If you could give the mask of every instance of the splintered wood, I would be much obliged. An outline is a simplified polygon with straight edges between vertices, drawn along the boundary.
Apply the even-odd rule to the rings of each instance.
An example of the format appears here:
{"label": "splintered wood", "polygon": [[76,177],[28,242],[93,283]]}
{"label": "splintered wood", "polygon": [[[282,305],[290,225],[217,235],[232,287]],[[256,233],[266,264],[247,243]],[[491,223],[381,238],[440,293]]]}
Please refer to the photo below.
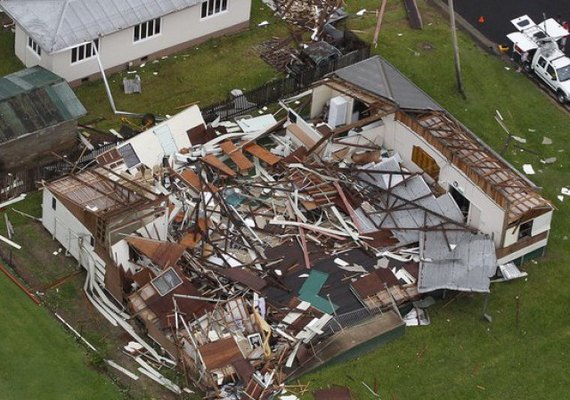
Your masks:
{"label": "splintered wood", "polygon": [[333,14],[343,6],[343,0],[274,0],[276,11],[287,23],[294,36],[300,38],[302,31],[312,31],[315,39],[320,38],[324,31],[324,26],[329,20]]}

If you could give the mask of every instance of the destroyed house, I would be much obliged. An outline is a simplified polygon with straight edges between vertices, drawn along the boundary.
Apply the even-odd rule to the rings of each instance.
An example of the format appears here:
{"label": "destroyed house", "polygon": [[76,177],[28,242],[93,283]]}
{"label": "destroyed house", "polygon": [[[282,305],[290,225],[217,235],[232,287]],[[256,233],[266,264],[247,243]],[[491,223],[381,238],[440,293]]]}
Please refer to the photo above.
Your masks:
{"label": "destroyed house", "polygon": [[[15,55],[28,67],[39,65],[61,76],[73,85],[98,76],[101,68],[108,72],[113,72],[144,63],[185,49],[210,38],[246,29],[249,24],[251,0],[131,0],[127,1],[115,0],[63,0],[45,1],[23,0],[6,0],[1,2],[0,7],[15,23]],[[100,66],[96,54],[100,55]]]}
{"label": "destroyed house", "polygon": [[[522,224],[532,219],[536,228],[549,221],[552,209],[532,185],[480,142],[440,107],[382,59],[374,58],[340,71],[298,95],[281,101],[277,113],[239,117],[232,121],[215,120],[206,125],[195,105],[98,156],[96,166],[47,185],[44,194],[44,224],[67,249],[81,230],[60,228],[60,219],[75,220],[52,211],[51,202],[87,225],[78,213],[105,209],[113,183],[131,191],[122,193],[120,219],[138,213],[139,207],[130,206],[128,200],[140,199],[150,219],[129,218],[141,222],[126,230],[119,224],[104,225],[109,238],[95,250],[105,264],[104,281],[87,278],[86,289],[92,301],[112,323],[122,326],[144,349],[144,355],[162,364],[175,360],[184,365],[191,381],[215,398],[263,399],[282,390],[282,384],[322,365],[350,359],[404,333],[404,326],[430,323],[425,309],[431,302],[423,296],[440,289],[487,293],[499,263],[528,254],[546,244],[531,229],[529,242],[517,249],[501,247],[503,225],[491,225],[499,212],[506,224],[517,216]],[[425,115],[436,115],[452,124],[442,131],[450,135],[459,135],[474,155],[477,148],[506,175],[530,190],[532,202],[523,202],[516,208],[501,207],[499,195],[508,196],[501,186],[484,185],[485,180],[472,180],[478,173],[471,164],[439,143],[437,132],[419,129]],[[145,333],[164,350],[160,354],[127,322],[135,317],[143,324]],[[105,186],[85,189],[92,179],[101,179]],[[86,258],[69,249],[84,264]],[[73,184],[82,186],[76,195]],[[367,79],[375,82],[364,89]],[[168,386],[179,394],[180,388]]]}
{"label": "destroyed house", "polygon": [[0,155],[0,170],[12,170],[39,160],[52,157],[52,152],[65,152],[74,148],[77,141],[77,119],[85,114],[86,110],[77,98],[65,80],[42,67],[35,66],[0,78]]}
{"label": "destroyed house", "polygon": [[[351,135],[358,131],[360,135],[375,136],[382,147],[399,155],[403,166],[410,172],[419,172],[429,185],[439,191],[449,193],[458,205],[468,226],[493,237],[498,263],[503,264],[512,261],[518,263],[543,254],[547,243],[553,211],[552,205],[541,196],[539,188],[501,157],[385,60],[378,56],[339,70],[327,79],[315,84],[307,96],[311,96],[310,107],[302,117],[293,110],[289,111],[289,120],[293,123],[287,128],[296,141],[312,151],[318,149],[332,159],[340,160],[344,154],[334,152],[339,144],[351,141]],[[362,157],[368,147],[361,143],[360,150],[353,157]]]}

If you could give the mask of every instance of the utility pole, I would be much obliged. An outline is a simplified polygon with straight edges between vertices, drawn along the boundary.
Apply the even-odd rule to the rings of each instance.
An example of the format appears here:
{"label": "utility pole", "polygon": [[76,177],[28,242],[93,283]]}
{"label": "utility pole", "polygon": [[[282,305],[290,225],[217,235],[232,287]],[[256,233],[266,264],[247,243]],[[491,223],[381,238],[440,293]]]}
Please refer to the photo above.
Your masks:
{"label": "utility pole", "polygon": [[461,75],[461,71],[459,53],[456,30],[455,19],[454,5],[453,0],[448,0],[448,4],[450,17],[450,21],[452,37],[453,46],[454,50],[455,72],[456,75],[457,89],[464,99],[466,99],[466,95],[464,91]]}

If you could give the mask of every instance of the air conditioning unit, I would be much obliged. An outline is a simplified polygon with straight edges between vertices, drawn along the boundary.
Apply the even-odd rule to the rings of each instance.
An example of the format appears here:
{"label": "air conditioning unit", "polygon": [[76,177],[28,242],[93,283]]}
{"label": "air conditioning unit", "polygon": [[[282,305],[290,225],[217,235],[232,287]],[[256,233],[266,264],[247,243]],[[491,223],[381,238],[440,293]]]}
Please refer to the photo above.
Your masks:
{"label": "air conditioning unit", "polygon": [[336,96],[338,97],[333,97],[330,101],[329,113],[328,118],[328,125],[334,129],[335,128],[346,123],[349,103],[345,98],[341,96]]}

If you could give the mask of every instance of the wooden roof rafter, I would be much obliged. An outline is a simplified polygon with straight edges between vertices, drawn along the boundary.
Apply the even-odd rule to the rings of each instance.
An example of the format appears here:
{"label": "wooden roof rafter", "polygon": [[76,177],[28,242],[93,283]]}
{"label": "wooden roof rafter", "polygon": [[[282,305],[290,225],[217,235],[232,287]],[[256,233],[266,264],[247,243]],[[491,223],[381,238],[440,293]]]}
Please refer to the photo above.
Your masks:
{"label": "wooden roof rafter", "polygon": [[[397,120],[406,125],[439,151],[458,168],[464,172],[500,206],[507,210],[513,204],[517,203],[516,192],[523,190],[533,195],[529,196],[536,200],[532,203],[526,203],[521,207],[509,211],[509,223],[516,219],[519,214],[527,211],[536,206],[540,205],[551,207],[550,203],[538,193],[539,188],[533,184],[510,166],[470,132],[443,112],[431,111],[423,114],[415,114],[398,112],[396,116]],[[460,142],[471,143],[468,149],[459,149],[451,143],[456,140]],[[443,127],[447,127],[446,133],[451,130],[455,132],[455,138],[442,137]],[[514,191],[506,190],[510,188],[517,189]]]}

